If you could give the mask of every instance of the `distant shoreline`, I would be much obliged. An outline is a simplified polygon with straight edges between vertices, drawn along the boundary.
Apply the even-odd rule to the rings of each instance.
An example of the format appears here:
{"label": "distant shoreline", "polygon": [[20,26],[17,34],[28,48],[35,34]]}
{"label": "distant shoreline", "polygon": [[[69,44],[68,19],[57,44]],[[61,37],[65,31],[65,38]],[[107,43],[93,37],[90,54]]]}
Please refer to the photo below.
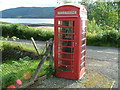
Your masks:
{"label": "distant shoreline", "polygon": [[44,23],[38,24],[33,24],[29,23],[31,24],[27,23],[20,23],[31,27],[34,27],[45,26],[53,27],[55,25],[53,24],[48,24]]}
{"label": "distant shoreline", "polygon": [[4,19],[2,18],[1,20],[0,18],[0,22],[1,22],[5,23],[3,22],[10,23],[18,23],[26,25],[32,27],[46,26],[50,26],[53,27],[54,25],[54,19],[53,18],[49,19],[48,18],[44,19],[43,18],[41,19],[30,19],[32,18],[24,19],[11,19],[13,18],[6,19],[8,18]]}
{"label": "distant shoreline", "polygon": [[[36,24],[28,23],[19,23],[22,24],[32,27],[39,27],[43,26],[44,28],[44,26],[53,27],[55,25],[53,24],[41,23]],[[10,23],[8,22],[2,22],[0,21],[2,23]]]}

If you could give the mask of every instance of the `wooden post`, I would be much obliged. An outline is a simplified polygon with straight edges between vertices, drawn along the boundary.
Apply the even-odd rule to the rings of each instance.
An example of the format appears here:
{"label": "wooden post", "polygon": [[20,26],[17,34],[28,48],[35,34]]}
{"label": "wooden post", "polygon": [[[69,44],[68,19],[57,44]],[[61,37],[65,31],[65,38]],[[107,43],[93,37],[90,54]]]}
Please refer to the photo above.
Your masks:
{"label": "wooden post", "polygon": [[28,82],[23,85],[18,87],[19,88],[25,88],[35,83],[33,82],[35,81],[31,81],[29,82]]}
{"label": "wooden post", "polygon": [[42,59],[38,65],[38,66],[34,74],[31,79],[31,81],[35,81],[36,80],[38,75],[40,71],[42,66],[43,66],[44,61],[47,59],[49,53],[50,53],[52,42],[51,44],[52,39],[50,39],[50,42],[47,48],[46,47],[46,51]]}
{"label": "wooden post", "polygon": [[53,70],[53,38],[51,43],[52,43],[50,50],[51,48],[50,53],[50,65]]}
{"label": "wooden post", "polygon": [[[32,81],[28,82],[24,83],[25,84],[18,87],[16,88],[26,88],[31,85],[35,83],[36,81]],[[37,81],[38,81],[42,81],[46,79],[47,75],[44,75],[40,77]]]}
{"label": "wooden post", "polygon": [[[25,83],[24,85],[18,87],[18,88],[25,88],[28,87],[30,85],[34,84],[35,81],[37,80],[38,75],[44,63],[44,62],[47,59],[48,55],[50,53],[51,56],[53,55],[52,53],[54,53],[52,52],[53,50],[52,50],[53,49],[53,39],[52,38],[50,39],[48,44],[46,44],[47,47],[46,47],[46,51],[42,59],[38,65],[37,69],[35,71],[34,75],[32,77],[30,81],[30,82]],[[36,51],[38,51],[36,44],[35,44],[35,42],[33,38],[31,38],[32,39],[32,41],[35,48],[36,49]],[[46,78],[46,75],[40,78],[43,79]],[[51,60],[51,63],[52,63],[52,60]],[[37,52],[39,54],[39,52]],[[52,59],[52,58],[51,58]]]}
{"label": "wooden post", "polygon": [[31,39],[36,51],[37,51],[37,53],[40,57],[40,54],[38,50],[37,46],[32,36]]}

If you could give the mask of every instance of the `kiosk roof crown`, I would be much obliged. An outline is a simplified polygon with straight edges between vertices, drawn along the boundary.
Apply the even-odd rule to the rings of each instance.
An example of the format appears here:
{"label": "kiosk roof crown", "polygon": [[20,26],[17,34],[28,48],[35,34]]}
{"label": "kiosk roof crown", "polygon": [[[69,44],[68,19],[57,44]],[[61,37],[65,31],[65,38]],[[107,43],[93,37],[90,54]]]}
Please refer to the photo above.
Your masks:
{"label": "kiosk roof crown", "polygon": [[[87,8],[83,5],[64,5],[60,6],[54,9],[55,11],[55,17],[71,17],[69,16],[74,17],[78,17],[83,16],[83,12],[85,16],[86,14],[87,16]],[[81,14],[82,14],[82,15],[81,16]]]}

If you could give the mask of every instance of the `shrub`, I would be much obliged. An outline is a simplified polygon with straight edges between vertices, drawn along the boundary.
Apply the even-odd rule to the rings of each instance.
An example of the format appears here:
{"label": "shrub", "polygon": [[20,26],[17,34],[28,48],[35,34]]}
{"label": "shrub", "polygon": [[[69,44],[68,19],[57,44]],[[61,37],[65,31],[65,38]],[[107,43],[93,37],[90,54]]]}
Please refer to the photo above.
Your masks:
{"label": "shrub", "polygon": [[[114,46],[119,47],[120,43],[120,35],[115,29],[108,26],[107,25],[103,27],[100,27],[100,26],[96,24],[95,20],[94,19],[90,21],[88,21],[87,38],[87,45],[91,45],[95,46],[93,45],[100,46]],[[10,37],[10,38],[14,36],[18,37],[16,38],[25,39],[30,39],[32,37],[36,40],[40,40],[45,41],[51,38],[53,38],[54,34],[53,31],[49,30],[46,28],[47,29],[39,28],[31,28],[25,25],[19,24],[8,24],[4,23],[6,24],[0,24],[0,28],[1,27],[3,28],[2,32],[4,37]]]}
{"label": "shrub", "polygon": [[102,30],[100,26],[97,25],[94,19],[90,21],[88,19],[87,30],[87,31],[93,33],[94,32],[98,32]]}
{"label": "shrub", "polygon": [[109,31],[105,31],[103,35],[102,42],[107,42],[112,44],[116,44],[114,45],[119,47],[119,44],[118,44],[120,41],[120,33],[116,32],[118,31],[112,30],[107,30]]}
{"label": "shrub", "polygon": [[53,38],[53,31],[50,31],[42,30],[38,28],[29,28],[28,26],[21,24],[0,24],[0,27],[2,27],[2,36],[5,37],[9,36],[11,38],[13,36],[15,36],[21,39],[30,39],[32,37],[36,40],[40,40],[45,41],[51,38]]}
{"label": "shrub", "polygon": [[111,46],[120,47],[120,33],[116,32],[118,31],[112,30],[107,30],[109,31],[104,31],[96,33],[92,33],[88,32],[87,35],[87,45],[100,46]]}
{"label": "shrub", "polygon": [[118,31],[113,28],[112,28],[109,26],[105,25],[104,27],[100,27],[100,26],[96,24],[95,20],[94,19],[90,21],[88,19],[88,25],[87,29],[88,27],[87,32],[87,45],[100,46],[111,46],[120,47],[119,44],[120,46],[120,33],[118,33]]}

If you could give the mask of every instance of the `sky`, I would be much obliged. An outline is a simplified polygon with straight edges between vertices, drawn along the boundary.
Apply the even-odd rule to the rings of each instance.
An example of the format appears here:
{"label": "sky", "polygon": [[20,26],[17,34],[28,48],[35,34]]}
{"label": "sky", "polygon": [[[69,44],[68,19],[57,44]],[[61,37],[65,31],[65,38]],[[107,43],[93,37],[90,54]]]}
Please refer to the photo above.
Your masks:
{"label": "sky", "polygon": [[57,1],[58,0],[0,0],[0,11],[11,8],[22,7],[53,7],[58,6]]}
{"label": "sky", "polygon": [[[56,7],[60,5],[60,4],[57,3],[57,1],[57,0],[0,0],[0,11],[11,8],[22,7]],[[112,1],[114,0],[83,0],[86,1]],[[77,1],[75,2],[79,1],[83,1],[81,0],[67,0],[70,1],[75,1],[73,2]],[[116,0],[114,1],[119,1],[120,0]],[[58,1],[62,1],[63,0],[59,0]]]}

